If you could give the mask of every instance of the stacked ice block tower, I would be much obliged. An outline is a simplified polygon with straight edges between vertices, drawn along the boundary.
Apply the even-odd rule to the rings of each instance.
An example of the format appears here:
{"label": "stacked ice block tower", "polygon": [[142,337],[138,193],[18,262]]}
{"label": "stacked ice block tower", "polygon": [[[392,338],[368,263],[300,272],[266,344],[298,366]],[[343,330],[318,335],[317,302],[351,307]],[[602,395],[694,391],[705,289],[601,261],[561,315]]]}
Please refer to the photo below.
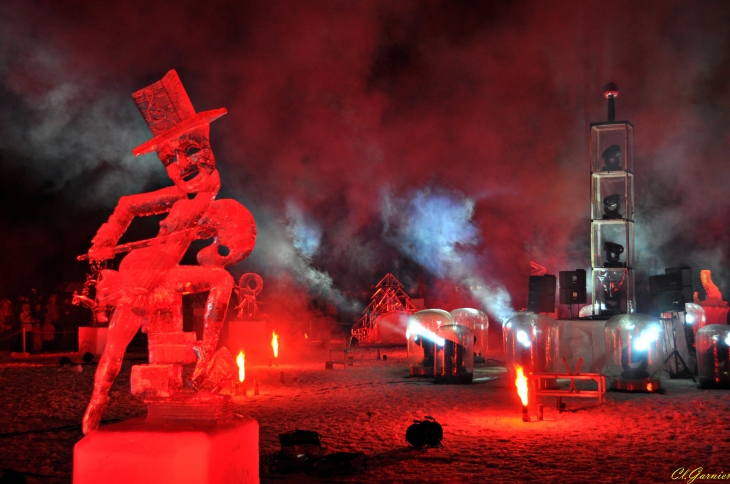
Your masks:
{"label": "stacked ice block tower", "polygon": [[627,121],[615,121],[614,101],[618,94],[618,87],[611,82],[603,90],[609,104],[607,122],[592,123],[590,148],[591,166],[591,220],[592,312],[594,317],[609,317],[615,314],[635,312],[634,265],[634,187],[633,164],[633,125]]}

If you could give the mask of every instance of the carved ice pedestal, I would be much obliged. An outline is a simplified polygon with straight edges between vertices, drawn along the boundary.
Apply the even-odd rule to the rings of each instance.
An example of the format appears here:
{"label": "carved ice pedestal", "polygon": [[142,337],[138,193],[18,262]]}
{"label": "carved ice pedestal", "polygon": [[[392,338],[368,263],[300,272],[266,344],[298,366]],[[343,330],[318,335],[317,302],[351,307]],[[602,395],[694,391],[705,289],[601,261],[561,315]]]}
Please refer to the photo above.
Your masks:
{"label": "carved ice pedestal", "polygon": [[173,483],[178,484],[259,483],[259,431],[257,422],[251,418],[234,419],[221,423],[146,420],[142,418],[136,418],[117,424],[104,426],[86,436],[74,446],[73,484],[101,483],[110,484],[152,484]]}

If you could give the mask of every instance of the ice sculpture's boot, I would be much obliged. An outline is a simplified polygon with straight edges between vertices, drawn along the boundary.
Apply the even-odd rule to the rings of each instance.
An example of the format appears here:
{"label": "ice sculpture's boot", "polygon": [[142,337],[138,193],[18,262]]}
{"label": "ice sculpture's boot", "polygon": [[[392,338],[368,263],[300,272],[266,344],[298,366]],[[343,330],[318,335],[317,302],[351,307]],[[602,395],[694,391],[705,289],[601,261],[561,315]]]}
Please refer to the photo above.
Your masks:
{"label": "ice sculpture's boot", "polygon": [[95,394],[92,398],[86,410],[82,423],[82,430],[84,435],[88,435],[92,431],[97,429],[99,425],[105,409],[109,401],[109,396],[106,394]]}

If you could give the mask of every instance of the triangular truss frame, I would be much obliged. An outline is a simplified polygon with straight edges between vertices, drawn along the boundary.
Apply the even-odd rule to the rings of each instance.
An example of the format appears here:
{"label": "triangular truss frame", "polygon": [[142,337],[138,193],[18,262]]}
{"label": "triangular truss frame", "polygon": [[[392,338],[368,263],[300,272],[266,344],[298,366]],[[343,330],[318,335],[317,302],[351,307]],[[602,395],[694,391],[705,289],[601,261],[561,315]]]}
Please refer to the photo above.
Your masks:
{"label": "triangular truss frame", "polygon": [[404,286],[391,273],[387,273],[376,286],[376,290],[372,296],[370,304],[364,309],[360,318],[352,328],[352,335],[362,342],[371,342],[373,338],[372,331],[376,320],[384,314],[395,312],[415,313],[417,309],[406,292],[403,290]]}

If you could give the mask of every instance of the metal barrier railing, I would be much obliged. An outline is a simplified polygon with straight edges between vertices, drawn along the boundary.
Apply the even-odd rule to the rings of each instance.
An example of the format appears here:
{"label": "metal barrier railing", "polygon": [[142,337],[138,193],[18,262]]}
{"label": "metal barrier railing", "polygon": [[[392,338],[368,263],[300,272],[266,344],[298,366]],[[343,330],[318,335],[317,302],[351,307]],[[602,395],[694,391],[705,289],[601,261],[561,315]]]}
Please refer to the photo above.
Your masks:
{"label": "metal barrier railing", "polygon": [[[21,330],[2,337],[0,337],[0,342],[7,340],[14,337],[18,335],[22,335],[22,353],[25,354],[27,353],[27,339],[28,333],[34,334],[34,331],[29,331],[25,328],[21,328]],[[79,331],[55,331],[51,332],[47,331],[36,332],[41,335],[48,334],[77,334]]]}
{"label": "metal barrier railing", "polygon": [[[606,385],[605,375],[597,373],[579,373],[582,357],[578,360],[575,371],[571,371],[566,359],[563,356],[563,361],[567,369],[566,373],[536,373],[532,375],[533,392],[536,398],[543,397],[557,397],[557,408],[561,413],[563,409],[562,398],[597,398],[600,405],[605,401]],[[565,390],[547,388],[547,382],[556,383],[558,379],[566,379],[570,381],[569,388]],[[588,390],[576,387],[576,381],[592,381],[597,382],[597,390]]]}

